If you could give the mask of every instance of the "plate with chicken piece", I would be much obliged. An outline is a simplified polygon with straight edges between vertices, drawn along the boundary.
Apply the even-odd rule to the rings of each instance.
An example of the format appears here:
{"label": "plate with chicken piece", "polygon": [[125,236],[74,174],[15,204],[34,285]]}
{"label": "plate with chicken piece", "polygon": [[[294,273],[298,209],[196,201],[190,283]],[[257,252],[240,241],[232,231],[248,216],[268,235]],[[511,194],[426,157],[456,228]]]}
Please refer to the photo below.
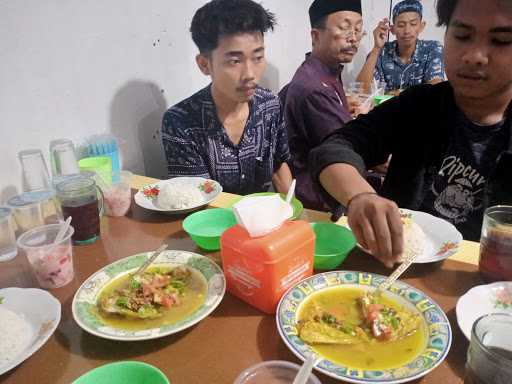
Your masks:
{"label": "plate with chicken piece", "polygon": [[206,318],[220,303],[225,293],[226,284],[222,269],[210,259],[195,253],[183,251],[164,251],[157,258],[142,274],[135,274],[138,268],[151,256],[152,252],[134,255],[117,261],[103,268],[88,278],[77,291],[74,297],[72,306],[73,316],[78,325],[86,331],[97,336],[109,339],[130,341],[152,339],[166,336],[183,330]]}
{"label": "plate with chicken piece", "polygon": [[332,271],[309,277],[287,291],[279,303],[276,315],[277,328],[285,344],[298,358],[305,360],[312,352],[320,359],[316,369],[329,376],[349,383],[375,383],[398,384],[418,379],[434,369],[445,359],[450,348],[452,337],[450,324],[444,312],[435,302],[419,290],[398,280],[388,291],[376,294],[376,289],[387,277],[371,273],[352,271]]}

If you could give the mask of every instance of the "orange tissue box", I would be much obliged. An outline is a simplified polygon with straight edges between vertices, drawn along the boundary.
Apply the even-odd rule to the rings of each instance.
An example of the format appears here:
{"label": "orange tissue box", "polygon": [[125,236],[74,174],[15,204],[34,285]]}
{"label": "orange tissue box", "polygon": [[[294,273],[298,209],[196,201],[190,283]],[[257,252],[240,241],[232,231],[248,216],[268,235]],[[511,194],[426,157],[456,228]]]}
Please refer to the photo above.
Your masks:
{"label": "orange tissue box", "polygon": [[238,224],[224,232],[221,238],[221,256],[227,283],[227,290],[234,295],[255,307],[269,314],[275,313],[279,300],[287,290],[301,280],[312,275],[313,269],[315,235],[310,224],[304,221],[286,221],[280,228],[262,237],[251,238],[246,230]]}

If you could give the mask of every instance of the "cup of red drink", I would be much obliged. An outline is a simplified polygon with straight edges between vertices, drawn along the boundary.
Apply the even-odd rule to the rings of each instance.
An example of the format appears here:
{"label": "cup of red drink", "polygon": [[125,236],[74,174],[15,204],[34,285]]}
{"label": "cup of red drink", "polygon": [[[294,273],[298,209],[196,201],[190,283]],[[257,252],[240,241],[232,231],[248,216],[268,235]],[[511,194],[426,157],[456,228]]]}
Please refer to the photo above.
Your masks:
{"label": "cup of red drink", "polygon": [[131,193],[131,188],[130,184],[132,176],[131,172],[122,170],[124,171],[113,172],[106,174],[99,174],[100,180],[99,185],[103,193],[104,205],[104,210],[106,215],[116,217],[123,216],[130,210],[132,196]]}
{"label": "cup of red drink", "polygon": [[503,281],[512,281],[512,206],[506,206],[498,205],[487,209],[484,214],[484,218],[482,228],[479,265],[479,270],[482,277],[486,282]]}
{"label": "cup of red drink", "polygon": [[35,228],[25,233],[18,238],[17,242],[19,250],[25,254],[32,268],[32,270],[39,284],[42,288],[49,289],[57,288],[66,285],[74,278],[74,274],[71,238],[74,232],[74,228],[69,226],[61,242],[55,243],[57,235],[64,223],[59,224],[51,224]]}
{"label": "cup of red drink", "polygon": [[100,237],[100,217],[103,211],[103,199],[101,190],[97,186],[95,181],[91,178],[79,176],[63,181],[56,186],[57,194],[58,199],[61,205],[63,217],[66,219],[71,215],[74,231],[72,238],[73,243],[78,245],[83,244],[89,244],[94,242]]}

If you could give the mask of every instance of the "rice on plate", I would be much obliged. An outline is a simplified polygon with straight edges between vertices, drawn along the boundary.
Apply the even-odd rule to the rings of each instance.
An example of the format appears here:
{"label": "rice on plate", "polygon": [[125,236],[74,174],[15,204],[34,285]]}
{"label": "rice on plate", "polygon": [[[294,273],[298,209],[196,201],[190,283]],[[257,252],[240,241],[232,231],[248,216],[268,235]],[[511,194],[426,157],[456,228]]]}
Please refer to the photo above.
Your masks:
{"label": "rice on plate", "polygon": [[403,212],[401,217],[403,225],[404,247],[404,251],[400,259],[401,262],[410,257],[417,257],[423,254],[425,250],[426,244],[427,239],[425,233],[421,227],[415,222],[410,214],[405,214]]}
{"label": "rice on plate", "polygon": [[29,346],[31,340],[33,335],[33,330],[29,323],[21,316],[6,308],[0,307],[0,366],[8,364]]}
{"label": "rice on plate", "polygon": [[158,195],[157,203],[160,208],[167,209],[181,209],[195,207],[203,204],[204,198],[198,187],[186,182],[176,180],[175,182],[169,183],[163,185]]}

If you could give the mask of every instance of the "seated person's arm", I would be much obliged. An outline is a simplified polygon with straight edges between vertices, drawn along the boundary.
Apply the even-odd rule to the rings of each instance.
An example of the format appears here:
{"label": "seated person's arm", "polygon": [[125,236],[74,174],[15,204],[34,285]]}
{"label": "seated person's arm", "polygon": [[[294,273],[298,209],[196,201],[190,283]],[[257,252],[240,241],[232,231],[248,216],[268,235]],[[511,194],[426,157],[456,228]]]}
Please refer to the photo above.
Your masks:
{"label": "seated person's arm", "polygon": [[369,87],[373,82],[374,76],[379,81],[384,81],[383,73],[381,75],[377,67],[378,59],[386,41],[387,35],[389,28],[389,22],[387,18],[380,21],[378,25],[373,31],[374,41],[374,46],[368,55],[366,61],[363,66],[356,79],[357,82],[362,82]]}
{"label": "seated person's arm", "polygon": [[425,70],[424,82],[428,84],[436,84],[445,81],[445,75],[443,53],[443,46],[437,41],[435,47],[432,51],[429,57],[429,60],[426,71]]}
{"label": "seated person's arm", "polygon": [[287,193],[292,181],[292,175],[289,167],[287,163],[282,163],[278,169],[274,173],[272,177],[272,181],[275,189],[277,192],[286,194]]}
{"label": "seated person's arm", "polygon": [[287,132],[282,112],[279,118],[279,122],[277,123],[276,144],[274,156],[274,172],[272,178],[272,180],[275,190],[280,193],[287,193],[292,181],[292,176],[291,171],[287,163],[291,156],[290,155]]}
{"label": "seated person's arm", "polygon": [[195,176],[207,178],[211,178],[207,165],[204,161],[199,149],[199,145],[186,131],[185,125],[179,115],[170,110],[164,116],[162,126],[162,142],[167,162],[168,176],[169,178],[181,176]]}
{"label": "seated person's arm", "polygon": [[390,200],[379,197],[368,183],[352,165],[339,163],[335,163],[324,168],[319,177],[321,184],[329,194],[348,208],[348,222],[359,243],[373,255],[387,266],[391,268],[403,251],[403,244],[402,225],[399,211],[395,203]]}
{"label": "seated person's arm", "polygon": [[401,133],[396,123],[398,115],[407,107],[401,106],[400,96],[385,103],[379,108],[351,122],[328,138],[324,143],[312,151],[310,161],[314,179],[319,181],[325,190],[339,202],[347,207],[349,223],[359,243],[369,250],[373,255],[388,266],[397,261],[403,250],[403,236],[399,210],[396,203],[378,196],[364,178],[365,169],[373,167],[384,162],[392,151],[396,139]]}

